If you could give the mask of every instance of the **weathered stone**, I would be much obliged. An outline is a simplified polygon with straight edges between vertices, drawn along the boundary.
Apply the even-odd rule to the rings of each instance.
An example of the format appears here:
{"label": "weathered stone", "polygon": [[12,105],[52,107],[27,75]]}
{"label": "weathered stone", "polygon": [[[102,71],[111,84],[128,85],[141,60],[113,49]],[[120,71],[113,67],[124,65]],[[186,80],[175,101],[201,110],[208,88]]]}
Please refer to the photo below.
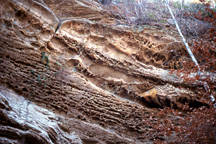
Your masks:
{"label": "weathered stone", "polygon": [[1,108],[0,113],[1,117],[0,124],[0,143],[36,143],[34,144],[43,143],[78,143],[76,144],[82,143],[81,139],[73,132],[68,131],[64,128],[64,124],[62,120],[62,116],[58,116],[51,112],[32,103],[23,97],[16,94],[12,91],[7,89],[8,88],[1,87],[0,96],[0,102]]}
{"label": "weathered stone", "polygon": [[[135,32],[131,29],[120,26],[111,26],[110,24],[123,20],[108,12],[104,12],[100,5],[94,1],[78,0],[57,1],[51,0],[8,0],[6,1],[0,0],[0,27],[1,31],[0,36],[0,83],[1,87],[0,100],[0,143],[87,143],[136,143],[151,142],[155,138],[155,134],[149,130],[149,123],[154,124],[159,123],[150,119],[152,113],[157,113],[158,111],[148,107],[159,107],[174,106],[183,100],[193,104],[196,99],[192,89],[202,84],[199,82],[185,82],[177,76],[168,72],[170,68],[176,69],[180,66],[177,59],[173,56],[177,53],[181,56],[187,56],[182,43],[169,36],[152,29],[146,29],[141,32]],[[64,19],[60,19],[63,15]]]}

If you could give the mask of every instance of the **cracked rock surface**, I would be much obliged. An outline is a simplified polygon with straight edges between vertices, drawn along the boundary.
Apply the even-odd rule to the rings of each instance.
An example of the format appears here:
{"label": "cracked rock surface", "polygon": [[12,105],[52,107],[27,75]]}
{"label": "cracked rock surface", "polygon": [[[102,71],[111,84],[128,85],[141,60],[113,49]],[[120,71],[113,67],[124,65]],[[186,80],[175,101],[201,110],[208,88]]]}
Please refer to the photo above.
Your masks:
{"label": "cracked rock surface", "polygon": [[51,112],[47,110],[29,102],[22,97],[16,94],[12,91],[2,87],[1,88],[0,96],[1,100],[0,104],[1,106],[0,114],[1,116],[1,122],[0,120],[1,125],[0,130],[1,132],[0,143],[36,143],[34,144],[43,143],[74,143],[81,144],[82,142],[80,138],[74,132],[70,132],[61,120],[61,116],[58,116]]}
{"label": "cracked rock surface", "polygon": [[175,107],[179,103],[187,101],[192,105],[199,103],[194,94],[194,89],[201,84],[185,82],[175,75],[169,73],[168,69],[176,69],[180,66],[175,56],[176,52],[183,57],[188,56],[181,42],[168,35],[156,29],[145,29],[139,33],[127,28],[111,24],[125,20],[117,16],[103,10],[100,4],[89,0],[43,0],[0,0],[0,84],[1,88],[0,95],[0,143],[82,143],[86,144],[95,143],[134,143],[153,142],[155,136],[149,123],[156,124],[161,120],[151,122],[151,114],[159,112],[156,108],[171,106]]}

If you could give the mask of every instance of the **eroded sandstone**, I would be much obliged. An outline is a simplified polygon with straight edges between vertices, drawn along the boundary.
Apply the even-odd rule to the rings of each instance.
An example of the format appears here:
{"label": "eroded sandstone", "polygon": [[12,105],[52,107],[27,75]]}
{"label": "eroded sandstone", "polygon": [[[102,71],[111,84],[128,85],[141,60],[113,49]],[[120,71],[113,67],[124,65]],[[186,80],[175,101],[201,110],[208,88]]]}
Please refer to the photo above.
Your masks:
{"label": "eroded sandstone", "polygon": [[0,113],[1,117],[0,124],[1,122],[0,132],[1,130],[0,139],[0,143],[36,143],[34,144],[43,143],[74,143],[81,144],[82,142],[80,138],[74,132],[70,132],[67,128],[62,121],[62,117],[58,116],[51,112],[43,108],[39,107],[22,97],[14,93],[14,92],[3,87],[1,87],[0,98],[1,96],[1,109]]}
{"label": "eroded sandstone", "polygon": [[[157,109],[151,109],[148,107],[164,107],[168,106],[177,107],[177,104],[187,101],[193,106],[198,103],[193,90],[196,86],[201,86],[200,82],[193,83],[184,81],[176,75],[168,73],[170,68],[176,69],[181,67],[178,63],[179,58],[175,58],[175,54],[186,57],[187,55],[182,43],[174,39],[170,36],[155,35],[151,33],[152,29],[146,29],[139,33],[123,27],[109,25],[116,21],[121,21],[121,17],[115,17],[111,14],[103,11],[99,4],[88,1],[70,0],[68,5],[73,7],[68,15],[61,14],[69,11],[62,6],[65,2],[44,1],[40,0],[35,1],[31,0],[9,0],[5,1],[1,0],[0,25],[1,30],[0,37],[0,67],[1,101],[0,106],[3,119],[0,124],[0,129],[4,132],[10,132],[11,134],[1,135],[0,141],[11,143],[15,143],[23,140],[23,137],[27,137],[25,143],[36,140],[41,143],[138,143],[149,142],[156,138],[153,132],[148,130],[152,128],[149,124],[153,113],[157,113]],[[93,14],[96,18],[102,20],[97,22],[94,21]],[[35,117],[40,117],[46,120],[41,121]],[[154,125],[160,120],[151,122]],[[59,114],[60,124],[57,119]],[[44,133],[41,136],[38,132]],[[103,12],[107,16],[104,18]],[[88,14],[83,13],[86,10]],[[18,110],[21,115],[17,114]],[[94,7],[91,3],[95,3]],[[63,15],[64,19],[60,19]],[[15,97],[17,102],[15,105]]]}

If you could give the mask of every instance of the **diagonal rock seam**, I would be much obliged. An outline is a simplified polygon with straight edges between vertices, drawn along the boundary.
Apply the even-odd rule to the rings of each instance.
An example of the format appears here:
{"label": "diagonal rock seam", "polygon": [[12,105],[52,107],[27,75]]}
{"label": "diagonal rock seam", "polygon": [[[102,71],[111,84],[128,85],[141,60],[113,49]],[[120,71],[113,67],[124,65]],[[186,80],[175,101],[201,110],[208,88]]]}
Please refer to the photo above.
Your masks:
{"label": "diagonal rock seam", "polygon": [[[193,88],[199,86],[199,82],[194,84],[190,83],[186,83],[174,75],[170,75],[167,69],[163,64],[173,59],[161,52],[171,45],[181,46],[178,42],[168,41],[170,45],[164,45],[159,42],[158,38],[147,33],[140,34],[119,28],[93,22],[85,18],[68,18],[59,21],[56,15],[48,8],[44,2],[32,0],[8,0],[6,3],[0,0],[2,4],[0,13],[1,19],[1,23],[0,43],[1,47],[0,58],[0,82],[2,86],[7,86],[6,91],[15,90],[14,98],[22,96],[33,101],[38,105],[46,108],[63,117],[62,120],[67,126],[70,132],[61,132],[67,135],[74,131],[79,136],[83,143],[111,143],[113,139],[117,143],[140,143],[147,142],[156,137],[154,133],[148,132],[149,135],[143,136],[150,127],[145,120],[150,118],[152,112],[158,112],[145,107],[146,103],[151,107],[157,107],[174,106],[179,102],[190,102],[192,106],[198,103],[193,93]],[[0,127],[6,126],[12,127],[9,122],[17,118],[8,118],[5,123],[0,120]],[[10,116],[10,111],[4,110],[0,112],[6,116]],[[8,100],[8,103],[13,102],[13,97]],[[61,144],[61,139],[55,141]],[[180,90],[179,85],[185,87]],[[7,94],[1,97],[8,97]],[[155,54],[155,58],[150,57]],[[161,46],[161,50],[157,50]],[[160,58],[164,58],[163,62]],[[153,42],[158,41],[158,44]]]}

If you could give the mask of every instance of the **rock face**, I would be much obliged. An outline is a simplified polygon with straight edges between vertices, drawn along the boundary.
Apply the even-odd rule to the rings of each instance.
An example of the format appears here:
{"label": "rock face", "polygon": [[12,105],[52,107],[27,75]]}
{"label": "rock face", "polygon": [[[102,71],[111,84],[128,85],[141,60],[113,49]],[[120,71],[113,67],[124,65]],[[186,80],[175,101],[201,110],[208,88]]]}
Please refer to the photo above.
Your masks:
{"label": "rock face", "polygon": [[39,107],[34,104],[32,104],[28,101],[24,99],[24,98],[5,88],[1,87],[0,100],[1,111],[0,112],[1,118],[1,122],[0,120],[1,125],[0,129],[1,133],[0,143],[36,143],[34,144],[43,143],[74,143],[81,144],[82,142],[80,138],[74,132],[70,132],[66,126],[62,122],[62,117],[58,116],[51,112],[45,109]]}
{"label": "rock face", "polygon": [[125,21],[116,15],[104,11],[99,4],[94,1],[80,0],[55,1],[53,0],[0,0],[0,26],[1,30],[0,37],[0,82],[1,86],[0,101],[0,143],[82,143],[86,144],[95,143],[136,143],[151,142],[156,138],[154,133],[150,131],[151,127],[148,123],[154,124],[159,123],[156,121],[151,121],[151,113],[157,113],[157,110],[148,107],[162,107],[171,106],[175,107],[179,103],[187,101],[192,105],[197,102],[192,90],[200,83],[191,83],[185,82],[175,75],[169,73],[168,69],[172,68],[176,69],[180,67],[178,60],[175,56],[177,53],[181,56],[187,56],[187,55],[182,43],[156,29],[145,29],[141,32],[135,32],[128,28],[118,25],[113,26],[112,23]]}

